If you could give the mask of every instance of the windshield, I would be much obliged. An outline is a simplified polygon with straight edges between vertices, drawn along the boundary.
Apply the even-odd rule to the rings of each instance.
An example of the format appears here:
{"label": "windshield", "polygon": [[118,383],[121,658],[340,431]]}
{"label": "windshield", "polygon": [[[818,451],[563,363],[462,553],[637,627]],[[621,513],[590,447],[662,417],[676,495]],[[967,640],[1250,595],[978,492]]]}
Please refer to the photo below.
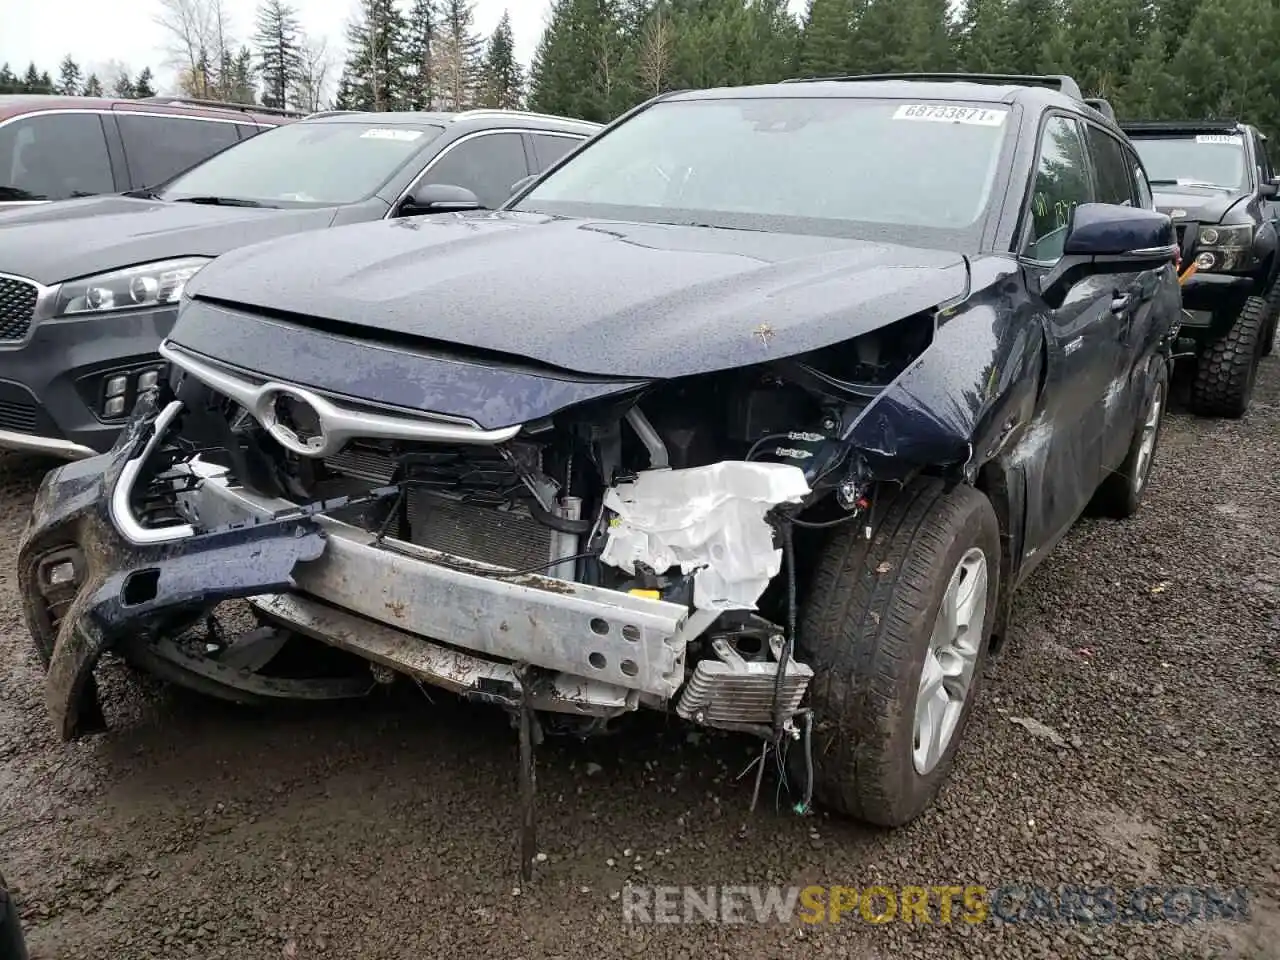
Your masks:
{"label": "windshield", "polygon": [[405,162],[438,136],[444,128],[432,125],[357,123],[349,122],[303,122],[284,125],[257,135],[213,157],[168,183],[160,193],[167,201],[209,197],[246,201],[271,206],[335,205],[355,202],[372,196]]}
{"label": "windshield", "polygon": [[1135,138],[1133,142],[1154,185],[1167,184],[1190,184],[1214,186],[1234,191],[1249,190],[1244,139],[1238,135],[1198,135],[1166,138]]}
{"label": "windshield", "polygon": [[1009,113],[999,106],[858,99],[773,97],[761,99],[668,101],[652,106],[587,147],[511,208],[558,215],[845,236],[905,228],[950,231],[974,229],[987,206]]}

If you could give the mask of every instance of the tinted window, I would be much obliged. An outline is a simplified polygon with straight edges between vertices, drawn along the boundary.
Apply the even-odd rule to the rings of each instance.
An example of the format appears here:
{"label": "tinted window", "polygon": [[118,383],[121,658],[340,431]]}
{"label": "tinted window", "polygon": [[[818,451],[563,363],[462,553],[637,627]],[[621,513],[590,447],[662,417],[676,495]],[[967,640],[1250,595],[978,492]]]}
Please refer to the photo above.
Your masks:
{"label": "tinted window", "polygon": [[1257,156],[1260,182],[1265,183],[1271,181],[1275,174],[1267,152],[1265,141],[1260,137],[1255,134],[1255,147]]}
{"label": "tinted window", "polygon": [[1137,190],[1138,205],[1147,209],[1156,209],[1153,194],[1147,177],[1136,157],[1130,153],[1129,160]]}
{"label": "tinted window", "polygon": [[59,200],[115,191],[101,118],[97,115],[62,113],[19,119],[0,127],[0,201],[29,200]]}
{"label": "tinted window", "polygon": [[167,118],[119,113],[117,117],[132,181],[136,188],[156,186],[239,140],[235,124],[179,118]]}
{"label": "tinted window", "polygon": [[507,200],[515,183],[529,174],[521,135],[513,133],[497,133],[483,135],[459,143],[442,156],[430,169],[421,182],[435,184],[450,184],[466,188],[474,192],[486,208],[495,209]]}
{"label": "tinted window", "polygon": [[979,229],[1010,123],[1008,107],[993,104],[923,103],[900,100],[772,97],[660,101],[605,135],[594,139],[518,203],[518,209],[557,214],[839,236],[893,236],[909,243],[955,243],[955,232]]}
{"label": "tinted window", "polygon": [[1054,261],[1062,256],[1067,228],[1075,207],[1094,200],[1085,159],[1085,150],[1077,122],[1061,117],[1049,119],[1042,135],[1040,154],[1031,197],[1031,239],[1025,252],[1027,256],[1040,261]]}
{"label": "tinted window", "polygon": [[577,138],[544,134],[533,134],[532,138],[534,143],[536,159],[540,170],[546,170],[567,153],[579,145],[582,141]]}
{"label": "tinted window", "polygon": [[335,119],[292,123],[266,130],[190,170],[167,186],[163,195],[170,200],[199,195],[250,200],[270,206],[321,206],[351,203],[370,198],[444,130],[436,125],[382,122],[353,122]]}
{"label": "tinted window", "polygon": [[1091,153],[1095,168],[1098,202],[1132,206],[1135,200],[1134,186],[1130,178],[1130,167],[1121,143],[1096,126],[1087,125]]}
{"label": "tinted window", "polygon": [[248,139],[262,131],[255,125],[237,124],[236,128],[241,139]]}

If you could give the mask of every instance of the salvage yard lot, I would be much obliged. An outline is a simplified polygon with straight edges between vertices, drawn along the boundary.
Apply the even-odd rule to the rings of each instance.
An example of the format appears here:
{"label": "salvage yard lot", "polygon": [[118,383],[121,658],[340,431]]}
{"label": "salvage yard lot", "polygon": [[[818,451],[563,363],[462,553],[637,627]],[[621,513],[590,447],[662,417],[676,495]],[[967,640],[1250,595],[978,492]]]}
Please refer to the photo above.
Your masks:
{"label": "salvage yard lot", "polygon": [[[0,865],[19,894],[35,958],[524,957],[1067,957],[1280,956],[1280,443],[1280,360],[1265,361],[1254,406],[1244,422],[1168,419],[1146,506],[1133,521],[1084,520],[1021,592],[1011,644],[992,666],[950,784],[922,818],[892,834],[774,811],[772,788],[755,818],[747,818],[749,740],[703,735],[696,746],[674,721],[640,716],[619,736],[587,744],[550,742],[540,756],[540,876],[517,896],[515,737],[501,716],[402,685],[356,705],[255,712],[226,707],[109,670],[104,691],[111,733],[71,745],[57,743],[44,711],[38,663],[30,651],[16,595],[13,556],[42,465],[28,458],[0,458]],[[1251,890],[1250,918],[1209,923],[868,924],[853,913],[834,926],[627,926],[616,893],[626,879],[649,885],[1079,885],[1127,890],[1151,884]]]}

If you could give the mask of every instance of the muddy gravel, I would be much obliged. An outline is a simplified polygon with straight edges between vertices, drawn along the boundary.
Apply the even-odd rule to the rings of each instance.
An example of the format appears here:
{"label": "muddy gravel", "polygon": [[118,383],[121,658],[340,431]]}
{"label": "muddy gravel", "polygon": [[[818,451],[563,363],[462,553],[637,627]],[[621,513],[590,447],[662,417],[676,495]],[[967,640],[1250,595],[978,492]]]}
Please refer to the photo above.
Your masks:
{"label": "muddy gravel", "polygon": [[[641,719],[607,741],[549,742],[540,757],[540,848],[546,853],[534,884],[517,883],[515,737],[503,717],[404,685],[357,704],[271,711],[236,709],[149,683],[110,665],[103,680],[110,733],[73,744],[58,742],[43,708],[40,668],[29,648],[17,600],[12,554],[44,463],[20,457],[0,458],[0,865],[17,892],[35,958],[588,957],[1073,957],[1280,956],[1280,478],[1280,358],[1267,361],[1252,412],[1241,422],[1201,421],[1176,411],[1167,423],[1147,505],[1129,522],[1084,519],[1019,595],[1016,627],[1002,656],[993,662],[951,783],[925,817],[889,833],[776,808],[770,782],[760,811],[749,818],[748,740],[690,733],[659,718]],[[1118,894],[1152,885],[1246,891],[1243,911],[1189,923],[1163,919],[1161,911],[1105,922],[997,910],[983,923],[902,922],[868,923],[855,909],[836,924],[627,924],[619,895],[626,883],[667,885],[1038,886],[1114,887]]]}

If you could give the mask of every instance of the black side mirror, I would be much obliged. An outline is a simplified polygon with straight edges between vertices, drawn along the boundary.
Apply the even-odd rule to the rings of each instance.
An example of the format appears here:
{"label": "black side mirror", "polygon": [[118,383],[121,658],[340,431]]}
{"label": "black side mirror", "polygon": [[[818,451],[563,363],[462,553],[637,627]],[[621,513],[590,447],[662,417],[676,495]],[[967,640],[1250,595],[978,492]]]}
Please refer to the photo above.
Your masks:
{"label": "black side mirror", "polygon": [[1260,188],[1260,196],[1264,199],[1275,199],[1280,196],[1280,179],[1276,179],[1262,184]]}
{"label": "black side mirror", "polygon": [[1096,203],[1080,204],[1072,212],[1062,257],[1041,283],[1041,294],[1052,305],[1061,298],[1072,285],[1090,274],[1125,269],[1136,270],[1153,269],[1175,261],[1178,255],[1176,231],[1172,221],[1167,215],[1146,208]]}
{"label": "black side mirror", "polygon": [[425,214],[486,209],[478,198],[470,189],[448,184],[420,184],[402,204],[401,212],[408,214]]}

